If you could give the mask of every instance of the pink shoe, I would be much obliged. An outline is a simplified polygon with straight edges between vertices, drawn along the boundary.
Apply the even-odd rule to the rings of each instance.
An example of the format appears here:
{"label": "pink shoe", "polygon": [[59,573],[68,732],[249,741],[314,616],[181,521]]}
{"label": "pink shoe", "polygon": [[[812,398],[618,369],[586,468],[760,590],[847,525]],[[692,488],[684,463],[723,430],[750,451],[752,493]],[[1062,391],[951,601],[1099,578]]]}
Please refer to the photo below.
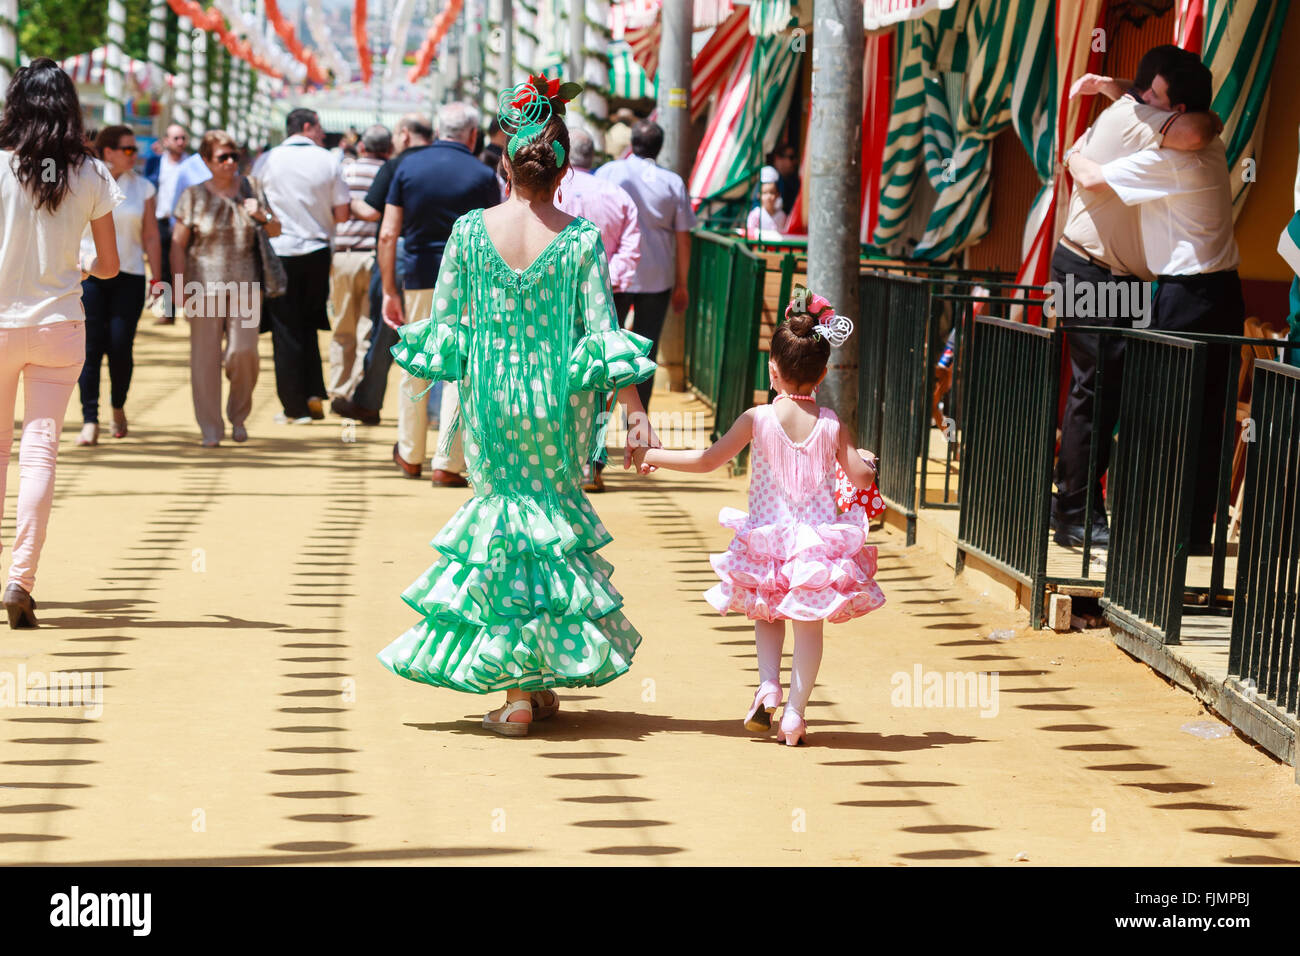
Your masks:
{"label": "pink shoe", "polygon": [[802,742],[807,743],[807,723],[802,715],[788,706],[784,709],[777,736],[777,740],[782,741],[788,746],[796,746]]}
{"label": "pink shoe", "polygon": [[745,719],[744,727],[752,732],[765,733],[770,732],[772,723],[771,715],[782,702],[782,689],[778,681],[766,681],[761,684],[756,692],[752,706]]}

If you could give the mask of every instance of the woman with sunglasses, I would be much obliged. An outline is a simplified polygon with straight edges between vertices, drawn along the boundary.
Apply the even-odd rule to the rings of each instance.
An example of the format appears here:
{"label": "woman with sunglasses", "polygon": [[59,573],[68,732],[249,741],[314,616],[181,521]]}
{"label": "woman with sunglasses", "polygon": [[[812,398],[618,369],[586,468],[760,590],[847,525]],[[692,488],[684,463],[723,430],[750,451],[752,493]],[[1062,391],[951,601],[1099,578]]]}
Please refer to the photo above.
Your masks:
{"label": "woman with sunglasses", "polygon": [[[12,445],[15,404],[21,378],[24,397],[15,536],[3,601],[11,628],[37,626],[31,593],[51,511],[58,446],[66,409],[86,356],[81,280],[86,273],[105,280],[117,275],[119,265],[112,210],[123,197],[112,176],[85,144],[80,104],[72,80],[52,59],[41,57],[15,71],[7,89],[0,127],[0,503],[3,499]],[[82,251],[81,236],[89,223],[93,250]]]}
{"label": "woman with sunglasses", "polygon": [[198,153],[212,174],[211,179],[186,189],[177,200],[170,258],[176,277],[176,302],[182,303],[190,326],[192,395],[203,447],[216,447],[226,434],[221,408],[221,370],[231,383],[226,408],[235,443],[247,441],[245,422],[252,408],[252,395],[259,371],[258,340],[260,320],[259,262],[256,249],[258,229],[265,229],[270,238],[280,234],[280,228],[256,179],[246,179],[238,173],[240,155],[232,135],[220,129],[204,133]]}
{"label": "woman with sunglasses", "polygon": [[[113,176],[125,199],[113,214],[121,272],[111,279],[88,277],[82,283],[82,299],[86,315],[86,360],[79,379],[83,424],[77,445],[98,444],[100,379],[103,360],[108,359],[114,439],[127,436],[127,421],[124,408],[133,368],[133,346],[137,325],[146,302],[145,258],[153,279],[151,291],[161,286],[161,246],[155,210],[155,187],[134,169],[138,149],[132,129],[122,124],[101,129],[95,140],[96,151]],[[93,238],[88,229],[82,240],[82,255],[93,255]]]}

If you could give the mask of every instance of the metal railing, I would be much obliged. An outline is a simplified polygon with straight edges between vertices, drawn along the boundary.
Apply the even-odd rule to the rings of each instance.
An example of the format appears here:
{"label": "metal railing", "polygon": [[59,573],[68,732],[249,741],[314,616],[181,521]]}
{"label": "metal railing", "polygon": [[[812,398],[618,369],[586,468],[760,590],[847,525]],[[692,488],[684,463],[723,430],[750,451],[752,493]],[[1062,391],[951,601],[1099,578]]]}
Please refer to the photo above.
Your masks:
{"label": "metal railing", "polygon": [[1048,544],[1049,480],[1055,443],[1056,408],[1061,360],[1061,335],[1055,330],[983,316],[973,319],[968,351],[962,467],[962,501],[959,514],[957,570],[961,571],[966,553],[974,553],[1030,587],[1032,627],[1042,627]]}
{"label": "metal railing", "polygon": [[[1108,564],[1101,604],[1107,617],[1164,643],[1177,643],[1181,626],[1195,470],[1200,463],[1199,432],[1205,376],[1205,345],[1163,333],[1125,330],[1125,370],[1121,390],[1118,427],[1120,439],[1108,478],[1108,496],[1113,501]],[[1094,445],[1102,437],[1093,429]]]}
{"label": "metal railing", "polygon": [[[762,292],[766,263],[735,240],[700,230],[692,232],[689,312],[686,323],[684,364],[687,383],[693,392],[715,412],[712,439],[716,441],[752,403],[754,383],[754,360],[758,342]],[[737,457],[734,469],[742,474],[747,466],[747,451]]]}
{"label": "metal railing", "polygon": [[1241,530],[1227,672],[1284,711],[1294,713],[1300,708],[1300,653],[1296,653],[1300,629],[1300,465],[1300,369],[1272,361],[1257,361],[1251,409],[1255,441],[1248,443]]}
{"label": "metal railing", "polygon": [[915,544],[917,509],[917,458],[921,453],[928,417],[928,405],[925,393],[930,301],[930,286],[922,279],[874,273],[859,276],[862,308],[859,327],[859,444],[879,455],[877,486],[886,504],[906,519],[906,544]]}

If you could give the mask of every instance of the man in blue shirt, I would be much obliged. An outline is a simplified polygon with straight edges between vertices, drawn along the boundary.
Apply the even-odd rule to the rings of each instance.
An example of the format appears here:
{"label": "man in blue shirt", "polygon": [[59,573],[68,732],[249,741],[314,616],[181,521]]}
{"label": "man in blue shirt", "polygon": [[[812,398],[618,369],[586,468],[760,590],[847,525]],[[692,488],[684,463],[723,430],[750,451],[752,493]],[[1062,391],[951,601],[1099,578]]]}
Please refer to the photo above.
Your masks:
{"label": "man in blue shirt", "polygon": [[[440,107],[437,118],[437,138],[430,146],[410,153],[395,170],[386,200],[378,246],[383,292],[382,314],[384,322],[393,327],[427,318],[432,314],[433,294],[445,244],[455,220],[473,209],[490,207],[501,202],[495,173],[470,151],[478,135],[479,113],[472,106],[455,101]],[[403,372],[401,382],[403,394],[398,417],[398,439],[393,452],[394,463],[409,477],[420,477],[426,450],[428,414],[424,401],[411,401],[408,396],[420,390],[411,374]],[[458,392],[455,383],[444,384],[440,416],[441,436],[456,432],[450,441],[440,440],[438,454],[433,457],[431,479],[436,486],[465,487],[463,449],[458,427]],[[404,292],[398,296],[396,248],[399,235],[403,241]]]}
{"label": "man in blue shirt", "polygon": [[[638,210],[637,222],[641,233],[639,262],[625,292],[615,292],[614,299],[620,323],[624,322],[630,308],[634,311],[632,331],[652,340],[650,358],[655,357],[669,304],[680,311],[687,307],[690,252],[690,231],[697,222],[685,184],[679,175],[656,164],[655,159],[663,146],[663,129],[650,120],[641,120],[632,128],[631,157],[606,163],[595,172],[596,176],[622,187],[631,197]],[[653,384],[652,378],[636,385],[644,406],[648,408]]]}

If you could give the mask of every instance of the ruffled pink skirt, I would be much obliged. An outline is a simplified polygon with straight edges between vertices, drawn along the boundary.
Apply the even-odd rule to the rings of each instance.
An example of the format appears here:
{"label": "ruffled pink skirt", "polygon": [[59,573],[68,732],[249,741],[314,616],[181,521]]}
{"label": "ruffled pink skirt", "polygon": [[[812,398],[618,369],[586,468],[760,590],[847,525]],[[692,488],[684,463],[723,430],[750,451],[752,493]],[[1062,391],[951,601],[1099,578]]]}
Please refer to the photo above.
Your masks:
{"label": "ruffled pink skirt", "polygon": [[710,556],[711,563],[721,581],[704,594],[709,603],[722,614],[736,610],[755,620],[824,620],[837,624],[866,614],[884,604],[886,599],[874,580],[877,566],[877,549],[867,544],[867,517],[859,508],[838,516],[835,521],[817,525],[749,525],[749,515],[735,508],[723,508],[718,521],[737,533],[727,552]]}

